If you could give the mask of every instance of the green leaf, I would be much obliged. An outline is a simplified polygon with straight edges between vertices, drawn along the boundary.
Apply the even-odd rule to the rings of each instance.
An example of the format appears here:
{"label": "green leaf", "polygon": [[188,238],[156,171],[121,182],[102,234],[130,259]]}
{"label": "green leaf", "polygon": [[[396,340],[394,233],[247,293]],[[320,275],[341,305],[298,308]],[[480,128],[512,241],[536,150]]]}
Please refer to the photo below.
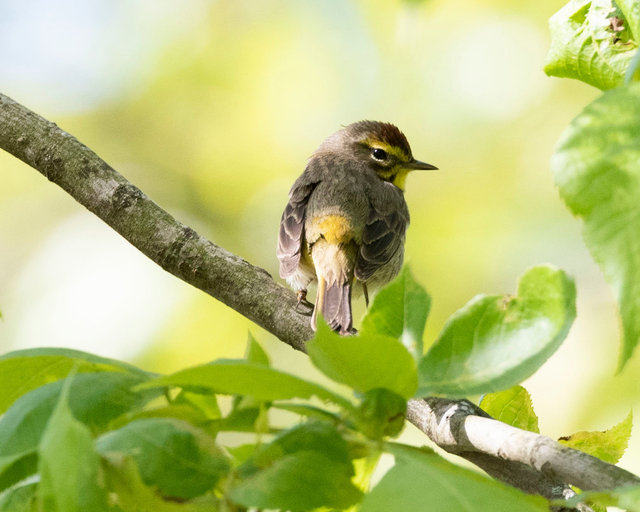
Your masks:
{"label": "green leaf", "polygon": [[217,393],[247,395],[263,401],[281,400],[295,398],[309,398],[314,395],[322,399],[329,400],[347,408],[351,407],[350,402],[341,396],[317,384],[305,380],[290,374],[268,367],[262,364],[249,362],[242,360],[233,360],[221,359],[208,364],[183,370],[171,375],[158,378],[143,384],[141,388],[176,386],[181,387],[209,388]]}
{"label": "green leaf", "polygon": [[590,501],[586,503],[590,508],[590,512],[609,512],[607,511],[607,507],[606,505],[596,501]]}
{"label": "green leaf", "polygon": [[575,317],[575,284],[563,271],[545,265],[530,268],[520,279],[517,297],[507,296],[477,296],[448,320],[441,334],[419,365],[420,388],[418,395],[441,394],[452,396],[465,396],[505,389],[518,383],[533,374],[560,345],[566,336]]}
{"label": "green leaf", "polygon": [[[548,75],[577,79],[604,90],[622,85],[627,68],[638,46],[632,35],[633,25],[638,23],[638,18],[633,18],[631,29],[623,11],[611,0],[572,0],[550,18],[551,45],[545,66],[545,71]],[[637,16],[637,6],[631,7],[631,1],[618,2],[626,7],[626,12]]]}
{"label": "green leaf", "polygon": [[[365,456],[354,461],[355,476],[352,480],[357,487],[366,493],[371,489],[371,481],[378,466],[382,454],[382,450],[371,450]],[[352,512],[351,509],[347,512]]]}
{"label": "green leaf", "polygon": [[149,418],[134,421],[119,429],[105,434],[97,440],[96,445],[99,452],[103,454],[116,452],[130,455],[137,464],[142,478],[145,484],[157,487],[164,496],[186,499],[198,496],[213,488],[218,480],[229,471],[229,462],[215,444],[214,440],[203,431],[185,422],[170,418]]}
{"label": "green leaf", "polygon": [[215,512],[219,510],[218,501],[213,496],[209,495],[185,502],[166,501],[152,489],[144,484],[134,461],[128,456],[121,454],[108,454],[103,461],[103,465],[105,472],[105,479],[109,489],[113,491],[117,503],[124,512]]}
{"label": "green leaf", "polygon": [[251,507],[300,511],[312,510],[322,506],[343,509],[357,502],[361,496],[361,492],[352,483],[350,477],[344,470],[344,466],[335,462],[331,458],[316,451],[298,451],[280,458],[267,468],[254,474],[231,490],[230,496],[233,501],[246,507]]}
{"label": "green leaf", "polygon": [[0,490],[4,490],[23,479],[33,474],[37,471],[37,446],[23,450],[7,455],[0,456]]}
{"label": "green leaf", "polygon": [[372,333],[376,333],[399,339],[417,359],[423,356],[423,347],[422,343],[425,324],[430,309],[431,299],[424,289],[414,279],[407,265],[396,278],[377,293],[362,322],[361,330]]}
{"label": "green leaf", "polygon": [[342,467],[342,471],[349,477],[353,475],[353,468],[347,444],[334,425],[321,421],[309,421],[297,425],[279,434],[268,444],[259,449],[251,460],[241,468],[240,473],[245,476],[253,473],[272,464],[283,456],[302,451],[315,451],[329,458],[333,463]]}
{"label": "green leaf", "polygon": [[480,403],[480,407],[486,412],[494,418],[505,423],[518,428],[532,432],[539,433],[538,418],[533,409],[531,398],[526,389],[521,386],[517,385],[505,390],[485,395]]}
{"label": "green leaf", "polygon": [[378,388],[365,392],[363,399],[355,414],[355,421],[360,431],[372,439],[381,439],[387,436],[395,437],[400,434],[404,426],[407,403],[404,398],[384,388]]}
{"label": "green leaf", "polygon": [[600,510],[605,507],[617,507],[632,512],[640,512],[640,485],[627,485],[621,487],[605,491],[585,491],[578,494],[568,500],[554,500],[550,503],[557,507],[565,506],[570,507],[575,507],[580,503],[586,503],[591,506],[594,502],[598,508],[594,508],[594,510]]}
{"label": "green leaf", "polygon": [[335,424],[339,424],[341,420],[340,416],[332,412],[309,404],[287,403],[280,403],[272,405],[272,408],[277,409],[281,409],[296,414],[310,418],[328,421]]}
{"label": "green leaf", "polygon": [[570,125],[563,134],[551,162],[555,180],[563,199],[574,215],[584,219],[583,233],[586,244],[595,260],[600,266],[618,301],[622,320],[623,340],[619,363],[619,371],[631,356],[640,338],[640,281],[636,277],[640,271],[640,84],[632,84],[606,93],[588,106]]}
{"label": "green leaf", "polygon": [[204,393],[198,393],[182,389],[173,402],[177,405],[187,405],[195,408],[201,411],[204,416],[209,419],[217,419],[221,417],[221,412],[218,403],[216,395],[209,390]]}
{"label": "green leaf", "polygon": [[270,361],[267,354],[251,333],[249,333],[245,357],[247,361],[268,366],[270,365]]}
{"label": "green leaf", "polygon": [[605,431],[599,431],[589,432],[581,431],[565,437],[560,438],[559,442],[575,449],[585,452],[611,464],[616,464],[625,452],[631,435],[632,425],[632,412],[622,421],[610,429]]}
{"label": "green leaf", "polygon": [[[57,381],[36,389],[19,398],[0,419],[0,489],[4,489],[10,485],[35,472],[37,463],[36,450],[50,417],[54,410],[65,381]],[[75,374],[69,392],[69,404],[74,416],[94,431],[99,431],[104,428],[115,418],[130,410],[140,408],[157,393],[135,393],[130,388],[144,380],[140,376],[124,373],[102,373]]]}
{"label": "green leaf", "polygon": [[38,495],[41,509],[50,512],[83,512],[89,510],[94,512],[107,511],[107,498],[105,490],[98,485],[98,477],[100,458],[94,450],[93,440],[89,429],[74,418],[68,403],[69,397],[70,379],[67,379],[61,393],[60,398],[48,422],[39,446],[39,467],[40,479]]}
{"label": "green leaf", "polygon": [[640,36],[640,4],[635,0],[615,0],[615,3],[622,12],[624,17],[628,22],[632,37],[636,42]]}
{"label": "green leaf", "polygon": [[225,445],[225,450],[230,454],[233,460],[234,465],[237,466],[244,463],[254,455],[260,445],[255,443],[249,443],[231,447]]}
{"label": "green leaf", "polygon": [[74,367],[78,373],[101,372],[124,372],[148,378],[151,374],[122,362],[75,350],[54,348],[37,348],[10,352],[0,357],[0,388],[3,392],[0,396],[0,414],[6,411],[9,406],[18,398],[28,392],[45,384],[65,378]]}
{"label": "green leaf", "polygon": [[616,505],[621,508],[633,512],[640,512],[640,486],[629,486],[615,490],[610,493],[616,501],[616,502],[611,505]]}
{"label": "green leaf", "polygon": [[211,420],[198,409],[186,404],[185,405],[172,403],[167,405],[162,405],[128,412],[116,418],[109,423],[108,430],[114,430],[122,427],[136,420],[152,418],[170,418],[185,421],[199,427],[203,428],[211,424]]}
{"label": "green leaf", "polygon": [[400,445],[392,445],[388,447],[396,459],[396,463],[364,499],[358,512],[418,511],[427,509],[431,512],[474,512],[480,510],[488,510],[518,512],[548,512],[548,502],[540,497],[529,496],[513,488],[485,477],[477,473],[454,465],[432,452]]}
{"label": "green leaf", "polygon": [[403,345],[394,338],[371,332],[363,332],[354,336],[340,336],[332,330],[320,319],[315,337],[307,345],[307,351],[314,365],[330,378],[351,387],[358,392],[364,392],[378,388],[386,388],[406,398],[411,397],[417,388],[417,376],[415,360]]}
{"label": "green leaf", "polygon": [[351,481],[354,471],[347,444],[335,427],[323,421],[310,421],[295,426],[281,433],[267,445],[256,449],[255,453],[238,469],[238,476],[244,480],[231,493],[231,498],[241,505],[301,511],[323,506],[344,508],[356,502],[361,494]]}
{"label": "green leaf", "polygon": [[257,425],[261,412],[260,407],[252,407],[250,408],[245,408],[233,409],[226,417],[211,421],[211,427],[217,431],[257,432]]}
{"label": "green leaf", "polygon": [[36,496],[37,484],[33,483],[28,483],[30,484],[20,485],[8,490],[0,495],[0,512],[37,512],[37,498]]}

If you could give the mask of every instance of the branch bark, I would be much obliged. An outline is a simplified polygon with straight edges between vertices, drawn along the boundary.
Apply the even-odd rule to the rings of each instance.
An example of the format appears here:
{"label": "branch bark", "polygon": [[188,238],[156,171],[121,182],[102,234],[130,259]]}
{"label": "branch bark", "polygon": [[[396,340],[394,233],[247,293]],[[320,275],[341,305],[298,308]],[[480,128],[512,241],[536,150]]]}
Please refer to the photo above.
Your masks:
{"label": "branch bark", "polygon": [[209,294],[250,319],[296,349],[304,350],[305,341],[313,335],[303,310],[295,308],[296,298],[288,289],[276,283],[266,271],[212,243],[175,219],[73,136],[4,95],[0,94],[0,147],[32,167],[63,189],[166,271]]}
{"label": "branch bark", "polygon": [[[309,311],[296,306],[295,294],[274,281],[266,271],[212,243],[175,219],[73,136],[4,95],[0,94],[0,147],[32,167],[63,189],[166,271],[228,305],[297,350],[305,351],[305,343],[313,334],[309,326]],[[566,498],[571,495],[570,484],[585,490],[608,489],[625,485],[640,484],[640,478],[624,470],[583,453],[563,446],[546,437],[514,428],[492,419],[476,406],[465,400],[457,401],[431,397],[422,400],[410,400],[406,418],[426,434],[437,445],[472,462],[494,477],[530,493],[539,494],[551,499]]]}
{"label": "branch bark", "polygon": [[602,490],[640,483],[640,479],[631,473],[580,451],[570,448],[542,435],[522,430],[493,419],[477,406],[466,400],[453,400],[436,397],[428,397],[421,400],[410,400],[408,404],[407,419],[425,433],[440,447],[450,453],[458,455],[472,462],[494,477],[530,493],[540,494],[550,499],[560,499],[570,497],[571,493],[567,483],[583,490]]}

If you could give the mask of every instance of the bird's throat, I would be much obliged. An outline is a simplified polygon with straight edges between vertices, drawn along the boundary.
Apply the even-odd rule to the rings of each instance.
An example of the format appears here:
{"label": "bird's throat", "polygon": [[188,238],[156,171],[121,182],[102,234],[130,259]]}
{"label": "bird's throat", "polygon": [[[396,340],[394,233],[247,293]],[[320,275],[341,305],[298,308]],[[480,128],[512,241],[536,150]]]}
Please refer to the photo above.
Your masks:
{"label": "bird's throat", "polygon": [[393,185],[404,191],[405,190],[405,186],[406,178],[410,171],[406,169],[402,169],[398,171],[398,173],[393,177],[392,181]]}

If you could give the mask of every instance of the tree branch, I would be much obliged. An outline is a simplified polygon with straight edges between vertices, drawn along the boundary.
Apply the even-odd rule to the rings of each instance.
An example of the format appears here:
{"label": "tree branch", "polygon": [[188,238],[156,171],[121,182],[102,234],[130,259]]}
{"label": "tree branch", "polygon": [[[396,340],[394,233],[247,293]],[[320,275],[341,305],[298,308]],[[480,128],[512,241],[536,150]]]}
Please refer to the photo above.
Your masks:
{"label": "tree branch", "polygon": [[631,473],[580,451],[570,448],[542,435],[522,430],[493,419],[477,406],[466,400],[453,400],[435,397],[428,397],[422,400],[410,400],[408,404],[407,419],[425,433],[439,446],[448,452],[461,456],[477,465],[494,477],[530,493],[540,494],[550,499],[567,498],[567,483],[584,490],[602,490],[640,483],[640,479]]}
{"label": "tree branch", "polygon": [[214,297],[250,319],[296,349],[303,350],[305,341],[313,336],[307,317],[295,308],[296,298],[288,289],[276,283],[266,271],[212,243],[175,219],[73,136],[4,95],[0,94],[0,147],[32,167],[70,194],[74,199],[100,218],[153,261],[177,277]]}
{"label": "tree branch", "polygon": [[[266,271],[219,247],[176,220],[74,137],[6,96],[0,93],[0,147],[34,168],[63,189],[166,271],[228,305],[297,350],[305,351],[305,343],[313,334],[309,326],[309,311],[299,311],[294,293],[275,282]],[[472,462],[493,476],[525,491],[551,498],[567,498],[571,493],[568,483],[585,490],[606,489],[640,482],[640,478],[620,468],[559,444],[546,437],[514,428],[492,419],[470,402],[430,397],[423,400],[410,400],[406,418],[426,434],[439,446]]]}

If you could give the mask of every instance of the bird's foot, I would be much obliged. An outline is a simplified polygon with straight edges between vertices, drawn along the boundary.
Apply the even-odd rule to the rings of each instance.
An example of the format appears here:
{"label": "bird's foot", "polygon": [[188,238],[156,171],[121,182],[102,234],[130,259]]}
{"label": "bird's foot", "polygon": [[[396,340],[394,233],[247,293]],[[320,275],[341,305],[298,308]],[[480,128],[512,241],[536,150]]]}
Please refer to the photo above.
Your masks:
{"label": "bird's foot", "polygon": [[307,290],[299,290],[296,292],[297,300],[295,309],[299,312],[305,314],[309,315],[312,313],[308,310],[313,310],[314,306],[313,304],[306,300]]}

